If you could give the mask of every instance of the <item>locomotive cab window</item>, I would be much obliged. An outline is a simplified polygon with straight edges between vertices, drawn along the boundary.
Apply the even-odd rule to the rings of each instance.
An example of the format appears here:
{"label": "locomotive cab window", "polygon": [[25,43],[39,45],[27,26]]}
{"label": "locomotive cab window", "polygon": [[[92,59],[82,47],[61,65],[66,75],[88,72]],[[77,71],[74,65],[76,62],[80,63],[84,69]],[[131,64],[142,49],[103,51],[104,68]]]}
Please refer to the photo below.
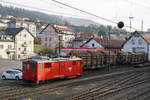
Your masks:
{"label": "locomotive cab window", "polygon": [[78,63],[78,66],[80,66],[80,60]]}
{"label": "locomotive cab window", "polygon": [[44,69],[43,68],[43,64],[40,64],[40,70]]}
{"label": "locomotive cab window", "polygon": [[36,65],[35,64],[31,64],[31,70],[36,70]]}
{"label": "locomotive cab window", "polygon": [[30,65],[28,63],[27,65],[27,70],[31,69],[30,68]]}
{"label": "locomotive cab window", "polygon": [[61,67],[64,68],[64,63],[61,63]]}
{"label": "locomotive cab window", "polygon": [[26,70],[26,64],[23,64],[23,69]]}

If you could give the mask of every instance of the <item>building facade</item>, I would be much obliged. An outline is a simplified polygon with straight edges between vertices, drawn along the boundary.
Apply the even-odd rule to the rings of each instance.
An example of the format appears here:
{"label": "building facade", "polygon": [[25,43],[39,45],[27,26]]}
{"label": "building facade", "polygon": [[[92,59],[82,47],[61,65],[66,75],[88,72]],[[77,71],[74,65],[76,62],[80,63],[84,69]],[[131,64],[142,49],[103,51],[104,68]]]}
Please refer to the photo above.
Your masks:
{"label": "building facade", "polygon": [[122,51],[122,45],[124,42],[125,41],[117,40],[112,40],[102,39],[92,38],[88,38],[90,39],[85,39],[83,43],[82,43],[80,47],[83,48],[103,48],[105,50],[109,50],[115,53]]}
{"label": "building facade", "polygon": [[150,62],[150,33],[146,33],[134,31],[136,32],[132,33],[132,34],[126,41],[123,45],[123,51],[126,52],[144,52],[148,54],[148,59]]}
{"label": "building facade", "polygon": [[22,27],[27,29],[29,32],[33,34],[33,36],[37,37],[36,36],[36,27],[35,23],[21,19],[15,19],[9,22],[8,23],[8,28],[18,28]]}
{"label": "building facade", "polygon": [[60,42],[61,42],[62,46],[65,47],[71,47],[72,45],[72,41],[75,37],[74,33],[70,27],[59,25],[49,24],[41,31],[40,35],[41,33],[41,46],[43,47],[45,46],[49,46],[53,49],[57,48]]}
{"label": "building facade", "polygon": [[24,59],[30,57],[34,55],[34,38],[32,34],[27,30],[24,28],[8,28],[5,30],[0,32],[0,58],[7,59]]}

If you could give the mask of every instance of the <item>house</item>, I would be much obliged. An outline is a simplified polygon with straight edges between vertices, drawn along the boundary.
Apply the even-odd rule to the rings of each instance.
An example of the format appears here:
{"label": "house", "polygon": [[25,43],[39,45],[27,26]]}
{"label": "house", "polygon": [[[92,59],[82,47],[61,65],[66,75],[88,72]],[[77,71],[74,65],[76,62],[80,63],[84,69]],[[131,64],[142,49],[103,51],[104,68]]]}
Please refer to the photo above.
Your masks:
{"label": "house", "polygon": [[41,45],[42,47],[46,46],[50,46],[52,49],[56,49],[54,48],[58,47],[58,43],[61,42],[61,43],[64,47],[68,47],[72,46],[72,41],[75,37],[73,30],[69,27],[61,25],[49,24],[40,32],[41,36]]}
{"label": "house", "polygon": [[7,28],[7,24],[5,23],[1,20],[0,21],[0,29],[3,28]]}
{"label": "house", "polygon": [[33,36],[37,37],[36,36],[36,27],[35,23],[28,21],[24,20],[21,18],[17,18],[15,19],[14,19],[8,22],[7,25],[8,23],[8,28],[18,28],[22,27],[26,28],[29,32],[33,34]]}
{"label": "house", "polygon": [[85,39],[89,38],[93,38],[100,39],[100,35],[99,37],[98,34],[94,33],[79,33],[81,32],[77,33],[76,33],[75,37],[76,36],[72,43],[74,49],[75,48],[80,48],[81,44],[85,41]]}
{"label": "house", "polygon": [[24,59],[30,57],[34,54],[34,38],[32,34],[27,30],[24,28],[8,28],[0,32],[0,58],[7,59]]}
{"label": "house", "polygon": [[142,32],[136,31],[133,33],[132,34],[124,43],[123,46],[123,51],[126,52],[144,52],[148,54],[148,59],[150,62],[150,32]]}
{"label": "house", "polygon": [[116,53],[117,52],[121,51],[122,49],[122,44],[125,42],[121,40],[110,40],[104,39],[92,38],[88,38],[86,39],[85,39],[83,43],[82,43],[80,47],[83,48],[104,48],[106,50],[111,50],[111,51]]}

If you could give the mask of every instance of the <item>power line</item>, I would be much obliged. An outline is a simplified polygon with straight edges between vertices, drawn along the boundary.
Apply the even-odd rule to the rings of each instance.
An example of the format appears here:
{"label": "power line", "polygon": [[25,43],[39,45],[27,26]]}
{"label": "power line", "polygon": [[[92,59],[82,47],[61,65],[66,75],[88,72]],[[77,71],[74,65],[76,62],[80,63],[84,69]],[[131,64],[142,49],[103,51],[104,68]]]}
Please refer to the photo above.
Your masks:
{"label": "power line", "polygon": [[62,14],[70,16],[74,16],[82,18],[86,16],[79,16],[72,14],[59,12],[54,11],[40,8],[28,6],[27,5],[19,4],[13,2],[0,0],[1,3],[13,4],[13,5],[27,8],[31,8],[31,9],[44,11],[53,13],[58,14]]}
{"label": "power line", "polygon": [[79,11],[85,13],[96,17],[111,23],[117,24],[117,23],[109,19],[104,18],[96,15],[92,13],[82,10],[72,6],[66,4],[55,0],[51,0],[57,3],[61,4],[68,7]]}

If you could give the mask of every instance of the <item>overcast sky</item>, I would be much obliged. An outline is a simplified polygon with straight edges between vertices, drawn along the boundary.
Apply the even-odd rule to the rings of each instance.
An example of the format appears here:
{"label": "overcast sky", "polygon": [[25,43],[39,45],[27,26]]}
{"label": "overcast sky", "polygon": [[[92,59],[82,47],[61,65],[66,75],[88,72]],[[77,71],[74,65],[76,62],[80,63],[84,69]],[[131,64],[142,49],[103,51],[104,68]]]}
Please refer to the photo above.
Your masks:
{"label": "overcast sky", "polygon": [[[141,30],[141,23],[142,19],[143,21],[144,32],[145,30],[146,32],[147,28],[150,28],[150,1],[148,0],[57,0],[61,2],[69,5],[89,12],[104,18],[106,18],[116,22],[123,21],[127,27],[130,23],[129,16],[134,17],[131,22],[132,22],[132,27],[137,28],[135,29]],[[92,16],[78,11],[72,9],[59,4],[54,2],[51,0],[0,0],[1,1],[5,1],[12,2],[16,4],[21,4],[19,5],[23,7],[27,6],[26,8],[32,9],[31,8],[31,7],[36,8],[40,8],[38,9],[33,9],[37,11],[41,9],[42,13],[43,12],[60,15],[63,16],[71,16],[79,18],[84,18],[91,19],[98,23],[106,25],[111,25],[116,26],[116,25],[98,18]],[[129,28],[125,28],[128,30],[129,30]],[[15,4],[10,4],[13,5]],[[26,6],[23,6],[24,5]]]}

